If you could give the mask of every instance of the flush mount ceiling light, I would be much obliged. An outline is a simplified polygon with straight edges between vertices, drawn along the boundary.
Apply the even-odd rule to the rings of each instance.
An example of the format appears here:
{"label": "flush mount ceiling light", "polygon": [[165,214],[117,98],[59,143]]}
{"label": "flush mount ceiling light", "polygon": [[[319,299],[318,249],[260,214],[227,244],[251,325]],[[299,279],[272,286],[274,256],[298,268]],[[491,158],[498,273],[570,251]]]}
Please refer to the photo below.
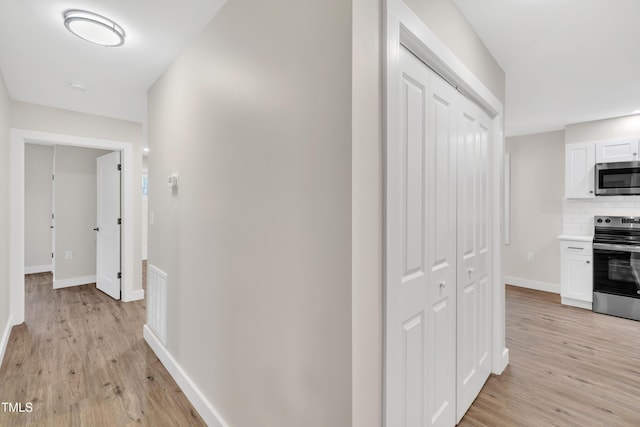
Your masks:
{"label": "flush mount ceiling light", "polygon": [[75,9],[64,11],[64,25],[73,34],[82,39],[97,45],[108,47],[115,47],[123,45],[125,40],[125,32],[122,27],[113,21],[103,16],[87,11]]}

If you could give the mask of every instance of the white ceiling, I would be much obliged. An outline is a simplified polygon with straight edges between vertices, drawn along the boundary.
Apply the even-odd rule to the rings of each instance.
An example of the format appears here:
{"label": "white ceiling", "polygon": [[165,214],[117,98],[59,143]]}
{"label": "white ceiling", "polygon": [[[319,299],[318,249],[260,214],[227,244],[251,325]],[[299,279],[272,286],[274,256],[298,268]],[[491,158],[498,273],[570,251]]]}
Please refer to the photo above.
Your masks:
{"label": "white ceiling", "polygon": [[[226,0],[0,0],[0,67],[11,97],[16,100],[141,122],[146,115],[146,91],[182,50],[214,16]],[[640,108],[640,56],[637,44],[640,39],[640,0],[454,0],[506,73],[505,134],[509,136],[564,128],[565,124],[626,115]],[[101,48],[74,37],[65,28],[62,21],[63,10],[80,7],[106,16],[121,24],[127,33],[125,46],[117,48]],[[74,82],[81,82],[90,89],[84,93],[68,86]]]}
{"label": "white ceiling", "polygon": [[505,134],[509,136],[561,129],[567,124],[628,115],[640,107],[640,0],[454,0],[506,74]]}
{"label": "white ceiling", "polygon": [[[172,62],[185,45],[197,36],[227,0],[0,0],[0,67],[10,95],[15,100],[140,122],[146,118],[146,91]],[[93,45],[74,36],[64,28],[62,12],[72,8],[88,10],[108,17],[122,26],[127,33],[125,45],[117,48],[106,48]],[[89,87],[86,92],[71,88],[69,83],[80,82]]]}

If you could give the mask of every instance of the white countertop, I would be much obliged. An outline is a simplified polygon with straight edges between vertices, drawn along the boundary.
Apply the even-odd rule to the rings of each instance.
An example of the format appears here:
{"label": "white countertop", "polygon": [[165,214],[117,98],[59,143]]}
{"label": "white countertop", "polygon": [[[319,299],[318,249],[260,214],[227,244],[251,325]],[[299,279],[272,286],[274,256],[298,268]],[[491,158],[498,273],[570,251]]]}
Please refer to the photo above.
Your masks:
{"label": "white countertop", "polygon": [[571,241],[592,242],[593,240],[593,236],[591,235],[570,235],[562,234],[558,236],[558,239],[562,240]]}

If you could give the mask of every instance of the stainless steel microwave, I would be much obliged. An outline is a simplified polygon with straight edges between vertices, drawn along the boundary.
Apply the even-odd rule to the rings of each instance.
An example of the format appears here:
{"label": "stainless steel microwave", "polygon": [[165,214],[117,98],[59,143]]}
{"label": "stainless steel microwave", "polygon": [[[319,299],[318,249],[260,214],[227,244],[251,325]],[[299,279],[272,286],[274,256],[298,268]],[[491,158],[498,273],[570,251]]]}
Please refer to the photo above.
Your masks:
{"label": "stainless steel microwave", "polygon": [[595,194],[600,196],[623,195],[640,195],[640,161],[632,161],[628,162],[597,163],[595,166]]}

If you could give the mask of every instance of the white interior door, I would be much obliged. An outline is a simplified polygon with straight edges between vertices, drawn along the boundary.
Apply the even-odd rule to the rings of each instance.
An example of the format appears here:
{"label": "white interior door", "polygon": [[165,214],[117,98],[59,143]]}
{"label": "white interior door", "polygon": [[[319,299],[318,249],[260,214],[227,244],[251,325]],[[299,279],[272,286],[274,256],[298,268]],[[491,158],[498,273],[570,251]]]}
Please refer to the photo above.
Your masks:
{"label": "white interior door", "polygon": [[387,200],[389,211],[389,243],[394,248],[388,251],[387,328],[387,426],[451,426],[455,424],[456,387],[455,376],[456,268],[456,225],[455,208],[456,204],[455,123],[454,102],[458,92],[438,78],[422,63],[403,48],[400,55],[399,112],[398,145],[389,148],[388,192]]}
{"label": "white interior door", "polygon": [[491,371],[490,335],[489,158],[489,132],[491,121],[481,109],[463,96],[403,47],[400,52],[396,127],[391,130],[398,138],[387,146],[387,244],[386,425],[404,427],[453,426],[459,421],[482,388]]}
{"label": "white interior door", "polygon": [[97,235],[96,262],[97,288],[108,295],[115,299],[120,299],[121,291],[120,269],[121,255],[121,224],[121,212],[120,208],[121,202],[121,185],[120,152],[116,151],[97,158],[97,224],[96,231]]}
{"label": "white interior door", "polygon": [[456,281],[456,193],[457,185],[456,150],[457,146],[456,111],[457,98],[461,96],[455,89],[423,65],[424,69],[428,72],[430,85],[428,127],[429,131],[427,167],[428,199],[429,212],[428,219],[427,250],[429,274],[428,294],[426,362],[427,384],[427,415],[426,426],[446,427],[455,425],[456,409],[456,309],[457,304]]}
{"label": "white interior door", "polygon": [[480,391],[489,376],[491,367],[490,349],[491,339],[490,329],[489,246],[489,174],[488,170],[489,128],[490,120],[475,104],[461,97],[458,127],[459,131],[458,170],[458,243],[457,352],[457,422],[461,419]]}

